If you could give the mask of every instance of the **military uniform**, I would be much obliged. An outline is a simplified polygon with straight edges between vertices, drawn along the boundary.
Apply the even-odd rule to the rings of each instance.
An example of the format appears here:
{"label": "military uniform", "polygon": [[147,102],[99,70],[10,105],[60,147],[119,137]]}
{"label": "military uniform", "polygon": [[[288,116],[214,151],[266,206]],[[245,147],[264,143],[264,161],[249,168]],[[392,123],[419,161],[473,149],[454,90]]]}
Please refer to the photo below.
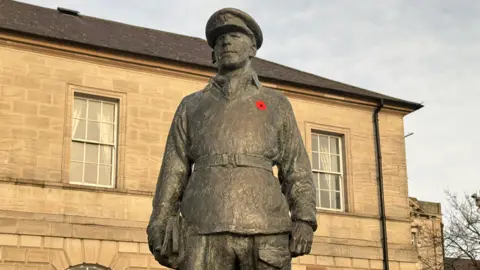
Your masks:
{"label": "military uniform", "polygon": [[[235,264],[242,269],[289,269],[290,255],[288,244],[293,221],[302,221],[311,225],[314,231],[317,227],[315,213],[315,191],[310,164],[290,103],[284,95],[277,91],[262,86],[252,69],[240,75],[239,85],[232,89],[228,78],[217,74],[204,89],[183,98],[175,113],[167,141],[160,175],[158,181],[149,228],[157,226],[165,228],[170,217],[181,213],[183,221],[183,234],[184,256],[179,269],[234,269]],[[278,179],[272,174],[272,166],[278,166]]]}

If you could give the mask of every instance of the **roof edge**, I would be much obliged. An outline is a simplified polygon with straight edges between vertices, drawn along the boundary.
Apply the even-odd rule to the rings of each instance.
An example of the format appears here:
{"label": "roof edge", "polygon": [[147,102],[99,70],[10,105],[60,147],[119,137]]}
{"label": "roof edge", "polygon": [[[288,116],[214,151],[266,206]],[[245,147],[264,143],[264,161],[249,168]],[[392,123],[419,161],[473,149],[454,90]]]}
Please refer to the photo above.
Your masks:
{"label": "roof edge", "polygon": [[[36,40],[41,42],[54,43],[60,45],[64,45],[88,50],[97,51],[99,50],[105,53],[114,54],[120,53],[135,58],[142,58],[145,60],[158,61],[160,60],[172,65],[189,66],[193,66],[199,69],[215,72],[216,71],[215,67],[207,65],[185,61],[171,59],[163,57],[157,57],[147,54],[145,54],[96,45],[69,40],[67,40],[40,35],[27,32],[4,28],[0,28],[0,33],[3,32],[11,36],[15,36],[24,39]],[[379,103],[380,105],[382,99],[384,99],[384,104],[407,109],[411,113],[424,107],[422,104],[403,100],[397,100],[399,101],[382,98],[377,98],[365,95],[352,93],[336,89],[320,87],[306,83],[299,83],[291,81],[259,75],[259,78],[270,81],[272,83],[277,83],[288,86],[307,88],[324,92],[331,94],[349,97],[370,102]],[[258,60],[264,61],[290,69],[299,72],[322,78],[323,79],[346,85],[349,85],[347,84],[329,79],[313,74],[257,57]],[[59,49],[52,46],[52,49]],[[364,90],[372,92],[371,90],[363,89]]]}
{"label": "roof edge", "polygon": [[359,94],[345,92],[345,91],[329,88],[325,88],[305,83],[298,83],[285,80],[280,80],[280,79],[262,76],[259,75],[259,77],[286,85],[290,85],[298,87],[304,87],[312,89],[317,89],[324,92],[331,94],[344,96],[358,99],[376,103],[377,104],[381,104],[383,99],[384,104],[396,107],[400,107],[409,110],[409,113],[416,111],[424,107],[424,105],[419,103],[407,101],[402,101],[400,100],[396,101],[378,97],[378,98],[368,96]]}

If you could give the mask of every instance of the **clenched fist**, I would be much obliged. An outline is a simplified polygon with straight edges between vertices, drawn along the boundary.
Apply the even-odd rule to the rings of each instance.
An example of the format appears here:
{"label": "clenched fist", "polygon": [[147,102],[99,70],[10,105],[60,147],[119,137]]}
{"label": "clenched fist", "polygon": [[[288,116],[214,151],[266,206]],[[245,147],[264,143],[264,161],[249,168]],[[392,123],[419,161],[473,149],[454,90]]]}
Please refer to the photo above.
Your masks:
{"label": "clenched fist", "polygon": [[296,221],[298,222],[294,222],[294,226],[291,234],[290,245],[290,250],[292,257],[296,257],[304,255],[310,253],[313,240],[313,229],[308,223],[300,221]]}
{"label": "clenched fist", "polygon": [[165,229],[160,226],[152,226],[147,229],[148,241],[149,248],[151,252],[154,256],[157,262],[164,266],[171,268],[176,268],[181,261],[183,254],[183,243],[181,235],[180,221],[178,215],[170,218]]}

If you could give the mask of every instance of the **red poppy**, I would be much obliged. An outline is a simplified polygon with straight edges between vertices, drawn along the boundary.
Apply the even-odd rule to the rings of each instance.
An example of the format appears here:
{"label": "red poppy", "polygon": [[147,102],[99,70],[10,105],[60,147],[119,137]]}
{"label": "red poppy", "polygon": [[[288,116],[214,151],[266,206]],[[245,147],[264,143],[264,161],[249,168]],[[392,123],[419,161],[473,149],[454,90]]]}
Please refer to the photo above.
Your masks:
{"label": "red poppy", "polygon": [[260,110],[265,110],[266,108],[266,104],[262,101],[261,100],[256,102],[256,107]]}

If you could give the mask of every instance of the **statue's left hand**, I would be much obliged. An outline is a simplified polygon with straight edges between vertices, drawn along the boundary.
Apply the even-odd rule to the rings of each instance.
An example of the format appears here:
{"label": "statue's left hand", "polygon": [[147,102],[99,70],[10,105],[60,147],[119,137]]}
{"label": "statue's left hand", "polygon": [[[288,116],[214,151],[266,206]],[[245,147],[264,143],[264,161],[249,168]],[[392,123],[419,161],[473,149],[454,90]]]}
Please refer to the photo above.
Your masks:
{"label": "statue's left hand", "polygon": [[290,241],[290,251],[293,257],[301,256],[310,253],[313,240],[313,229],[308,223],[300,221],[296,221],[298,222],[294,222],[293,230],[292,231]]}

